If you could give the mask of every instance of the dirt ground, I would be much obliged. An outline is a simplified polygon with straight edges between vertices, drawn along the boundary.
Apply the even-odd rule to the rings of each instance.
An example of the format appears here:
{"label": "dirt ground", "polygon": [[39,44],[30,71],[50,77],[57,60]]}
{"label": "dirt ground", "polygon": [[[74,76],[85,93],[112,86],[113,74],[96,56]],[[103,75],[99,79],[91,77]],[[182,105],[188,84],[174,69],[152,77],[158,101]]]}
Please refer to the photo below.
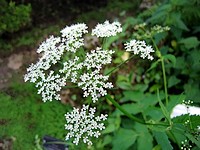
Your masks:
{"label": "dirt ground", "polygon": [[1,57],[0,55],[0,91],[9,87],[9,85],[14,77],[15,78],[16,78],[22,81],[23,81],[23,76],[26,72],[26,69],[31,63],[36,62],[37,58],[37,54],[35,49],[31,49],[33,50],[25,50],[14,52],[9,55],[5,57]]}

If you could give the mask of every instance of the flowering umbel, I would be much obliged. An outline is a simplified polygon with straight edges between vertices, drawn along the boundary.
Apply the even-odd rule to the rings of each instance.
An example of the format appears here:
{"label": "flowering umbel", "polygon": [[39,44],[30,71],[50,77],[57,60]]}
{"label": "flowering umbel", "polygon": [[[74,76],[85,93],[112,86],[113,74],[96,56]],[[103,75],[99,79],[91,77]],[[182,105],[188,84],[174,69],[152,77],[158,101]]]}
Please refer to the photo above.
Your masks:
{"label": "flowering umbel", "polygon": [[[88,33],[86,24],[76,24],[71,26],[67,26],[60,31],[61,35],[60,37],[51,36],[43,42],[42,42],[37,51],[37,53],[41,54],[39,61],[34,64],[31,64],[29,68],[27,68],[27,75],[26,73],[23,80],[28,81],[35,83],[38,90],[38,94],[41,94],[43,102],[55,100],[61,100],[59,93],[64,86],[67,86],[67,83],[70,82],[75,84],[83,90],[83,97],[88,97],[89,95],[94,103],[101,97],[107,95],[107,89],[111,88],[113,87],[112,83],[108,81],[109,75],[103,75],[101,70],[103,66],[111,63],[112,59],[112,55],[115,51],[104,49],[99,47],[83,54],[82,50],[79,54],[79,51],[84,44],[84,40],[83,35]],[[105,121],[107,118],[107,114],[98,116],[95,116],[96,108],[89,108],[89,105],[83,105],[82,109],[74,108],[72,112],[69,112],[65,115],[67,124],[66,122],[65,128],[68,132],[65,140],[73,139],[73,143],[77,145],[81,139],[89,145],[92,145],[92,141],[88,138],[93,137],[99,138],[100,134],[100,131],[104,129],[105,127],[102,121]],[[96,35],[98,37],[105,37],[114,36],[118,33],[122,32],[121,24],[118,22],[110,23],[107,21],[103,24],[98,24],[95,29],[92,30],[92,35]],[[56,66],[54,65],[59,63],[60,64]]]}
{"label": "flowering umbel", "polygon": [[146,58],[150,60],[153,60],[153,56],[150,55],[150,53],[154,52],[153,48],[151,46],[147,45],[146,45],[145,41],[141,41],[133,39],[134,40],[132,40],[129,42],[125,44],[125,48],[127,52],[128,51],[132,52],[136,55],[140,54],[140,57],[144,59]]}
{"label": "flowering umbel", "polygon": [[78,108],[74,108],[72,112],[69,112],[66,114],[65,115],[67,123],[65,126],[65,129],[69,131],[67,135],[66,136],[66,140],[68,140],[71,138],[75,139],[73,141],[74,144],[78,145],[78,144],[81,138],[85,144],[86,142],[88,145],[92,145],[92,141],[88,138],[94,137],[98,138],[101,134],[102,133],[98,132],[106,128],[102,122],[103,120],[104,122],[107,118],[107,114],[103,115],[102,113],[100,116],[95,116],[96,108],[89,108],[89,105],[83,105],[83,107],[79,110]]}
{"label": "flowering umbel", "polygon": [[121,33],[122,31],[121,24],[118,22],[109,23],[109,21],[105,21],[103,24],[99,24],[95,27],[96,28],[92,30],[92,35],[94,35],[98,37],[108,37],[117,35],[117,33]]}
{"label": "flowering umbel", "polygon": [[[112,83],[107,82],[108,76],[101,75],[100,70],[102,66],[111,63],[113,51],[111,50],[103,50],[102,48],[98,47],[90,52],[86,53],[86,56],[82,58],[73,55],[80,47],[84,45],[84,41],[83,34],[88,33],[87,29],[88,27],[84,24],[75,24],[77,25],[68,26],[61,30],[61,37],[57,37],[51,36],[42,43],[38,48],[37,52],[43,54],[37,63],[33,64],[27,69],[27,73],[24,77],[24,80],[36,83],[36,87],[38,88],[38,94],[42,94],[42,98],[43,102],[55,100],[60,100],[60,96],[59,93],[63,86],[66,86],[66,82],[69,81],[76,84],[83,89],[84,93],[84,97],[91,96],[94,103],[96,102],[100,96],[105,96],[107,93],[105,89],[108,88],[113,88]],[[67,60],[63,63],[63,67],[59,70],[52,70],[52,66],[62,59],[63,55],[66,56],[73,56],[71,60]],[[119,23],[115,23],[114,22],[115,26],[119,26]],[[82,72],[82,74],[79,73]]]}

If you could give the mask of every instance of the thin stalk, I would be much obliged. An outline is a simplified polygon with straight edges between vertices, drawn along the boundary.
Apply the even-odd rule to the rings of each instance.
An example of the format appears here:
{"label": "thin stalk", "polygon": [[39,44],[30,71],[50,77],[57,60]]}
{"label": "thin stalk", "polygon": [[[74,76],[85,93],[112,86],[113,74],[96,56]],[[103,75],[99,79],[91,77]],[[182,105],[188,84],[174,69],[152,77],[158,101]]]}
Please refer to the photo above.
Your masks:
{"label": "thin stalk", "polygon": [[134,121],[135,121],[142,124],[146,124],[145,121],[142,120],[137,118],[134,116],[133,116],[120,106],[110,95],[106,95],[106,98],[110,100],[115,107],[116,107],[128,117]]}
{"label": "thin stalk", "polygon": [[105,74],[107,75],[111,74],[113,72],[123,65],[124,64],[130,60],[135,56],[133,55],[126,60],[119,64],[113,69],[107,73]]}
{"label": "thin stalk", "polygon": [[102,45],[103,49],[107,49],[106,45],[107,41],[107,37],[104,37],[102,40]]}
{"label": "thin stalk", "polygon": [[151,41],[153,42],[154,48],[155,46],[157,56],[161,59],[162,70],[163,74],[164,86],[165,95],[166,105],[168,105],[168,100],[169,102],[168,97],[167,82],[166,78],[166,74],[164,62],[163,55],[162,57],[161,53],[158,48],[155,42],[151,36]]}
{"label": "thin stalk", "polygon": [[168,95],[167,84],[166,75],[164,61],[163,56],[161,59],[162,69],[163,73],[164,87],[165,93],[166,105],[168,105]]}
{"label": "thin stalk", "polygon": [[159,91],[157,88],[157,96],[159,103],[160,106],[163,114],[167,120],[170,125],[172,125],[172,121],[171,121],[170,117],[166,108],[162,102],[160,98]]}
{"label": "thin stalk", "polygon": [[169,126],[169,124],[157,123],[156,124],[150,123],[146,123],[145,121],[134,116],[129,113],[118,104],[119,103],[115,101],[110,95],[106,95],[106,98],[112,102],[112,104],[122,112],[123,112],[124,116],[125,115],[132,120],[145,125],[156,125],[165,126]]}

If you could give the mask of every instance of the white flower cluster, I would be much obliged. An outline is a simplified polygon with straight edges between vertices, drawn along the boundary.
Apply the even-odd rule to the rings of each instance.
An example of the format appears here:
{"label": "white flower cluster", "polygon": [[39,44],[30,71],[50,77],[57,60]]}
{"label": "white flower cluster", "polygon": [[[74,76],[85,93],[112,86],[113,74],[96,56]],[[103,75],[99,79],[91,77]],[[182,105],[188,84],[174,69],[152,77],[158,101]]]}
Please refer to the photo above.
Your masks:
{"label": "white flower cluster", "polygon": [[94,113],[96,112],[96,108],[89,108],[89,105],[83,105],[82,109],[80,110],[76,108],[74,108],[72,112],[68,112],[65,116],[66,118],[67,124],[65,124],[65,129],[69,131],[67,135],[66,136],[66,140],[69,140],[70,138],[74,138],[73,143],[77,145],[78,145],[79,142],[81,138],[85,144],[86,142],[88,145],[92,145],[92,141],[88,139],[90,138],[88,137],[94,137],[98,138],[101,135],[99,131],[105,129],[105,127],[103,123],[100,122],[107,120],[107,114],[103,115],[102,113],[100,116],[95,116]]}
{"label": "white flower cluster", "polygon": [[154,52],[153,48],[151,47],[153,46],[150,46],[146,45],[145,41],[139,41],[138,39],[138,41],[134,39],[135,40],[132,40],[129,42],[125,44],[125,48],[127,52],[128,51],[132,52],[136,55],[140,54],[140,57],[144,59],[146,58],[150,60],[153,60],[153,56],[150,55],[151,52]]}
{"label": "white flower cluster", "polygon": [[71,82],[76,83],[78,79],[78,75],[77,70],[78,72],[81,68],[82,69],[83,66],[82,63],[77,62],[79,61],[79,57],[75,56],[76,57],[72,60],[70,60],[68,61],[63,63],[63,68],[59,70],[59,72],[64,74],[64,77],[67,81],[67,79],[71,79]]}
{"label": "white flower cluster", "polygon": [[105,37],[116,36],[116,34],[122,32],[121,24],[118,22],[109,23],[109,21],[105,21],[103,24],[99,24],[95,27],[96,28],[92,30],[92,35],[94,36],[101,37]]}
{"label": "white flower cluster", "polygon": [[[29,80],[29,81],[37,84],[35,85],[39,88],[38,93],[42,93],[43,101],[45,102],[48,100],[52,101],[51,100],[55,98],[56,100],[60,99],[58,94],[55,93],[60,91],[62,86],[65,86],[64,79],[66,79],[66,77],[64,78],[57,74],[58,75],[52,75],[54,74],[53,70],[50,69],[52,65],[52,64],[56,64],[61,58],[63,55],[65,51],[69,51],[74,52],[84,44],[82,35],[87,32],[87,26],[84,24],[78,24],[76,25],[68,26],[64,28],[61,32],[62,33],[62,37],[56,37],[52,36],[42,43],[39,47],[37,51],[38,53],[42,53],[42,55],[38,62],[35,64],[31,64],[29,68],[27,68],[27,74],[25,74],[24,78],[25,82]],[[74,82],[76,81],[74,69],[72,69],[72,73],[71,76],[75,77],[71,79],[73,83]],[[48,74],[48,70],[51,70],[49,76]],[[76,68],[78,67],[77,65]]]}
{"label": "white flower cluster", "polygon": [[[95,102],[97,101],[99,97],[107,95],[107,91],[105,89],[111,88],[113,87],[112,83],[108,82],[105,82],[108,80],[108,76],[104,76],[100,74],[100,70],[102,66],[103,65],[111,63],[112,58],[111,55],[115,52],[111,50],[104,50],[98,47],[97,48],[96,50],[92,50],[90,53],[86,53],[85,61],[81,62],[77,62],[79,61],[79,57],[75,56],[74,60],[70,60],[64,63],[64,67],[63,68],[59,70],[59,72],[64,74],[66,80],[69,79],[74,83],[77,83],[79,87],[81,87],[84,92],[83,98],[84,97],[86,97],[91,96],[94,103]],[[86,70],[86,73],[83,72],[82,75],[79,74],[80,70]]]}
{"label": "white flower cluster", "polygon": [[57,100],[60,100],[60,95],[58,93],[61,89],[62,87],[66,85],[65,78],[62,77],[58,74],[54,75],[54,71],[50,71],[49,75],[45,79],[43,76],[42,80],[37,83],[36,86],[36,87],[40,88],[38,90],[38,94],[41,94],[44,102],[49,101],[47,100],[52,101],[53,99]]}
{"label": "white flower cluster", "polygon": [[97,47],[96,50],[92,50],[91,53],[87,53],[86,56],[86,58],[84,62],[84,66],[87,67],[88,70],[92,68],[97,68],[95,69],[100,70],[102,66],[103,65],[111,63],[112,58],[111,55],[115,52],[111,50],[102,50],[101,48]]}
{"label": "white flower cluster", "polygon": [[68,26],[66,27],[62,30],[61,29],[62,37],[63,37],[62,41],[64,44],[63,46],[65,47],[67,51],[73,52],[75,53],[77,49],[84,45],[84,39],[82,38],[83,34],[88,33],[86,24],[82,23],[83,24],[79,24],[73,25],[69,27]]}
{"label": "white flower cluster", "polygon": [[45,75],[44,71],[49,69],[50,68],[52,64],[56,64],[58,60],[60,60],[61,57],[64,51],[64,48],[60,47],[60,45],[56,46],[61,42],[61,38],[52,36],[49,38],[41,44],[37,51],[38,53],[42,53],[42,56],[39,61],[35,64],[31,64],[29,68],[27,68],[27,73],[24,77],[25,81],[31,80],[29,81],[34,83],[39,79],[37,78],[43,77],[43,79]]}
{"label": "white flower cluster", "polygon": [[[38,90],[38,94],[41,94],[44,102],[49,101],[56,100],[60,100],[60,96],[59,93],[62,87],[66,86],[66,82],[69,81],[78,85],[84,92],[83,97],[91,96],[94,103],[98,101],[99,97],[107,95],[106,89],[113,87],[112,83],[108,82],[108,76],[101,75],[101,68],[105,65],[111,63],[112,58],[111,55],[115,52],[111,50],[105,50],[99,47],[94,50],[83,55],[76,56],[76,52],[80,47],[84,45],[83,34],[88,33],[87,29],[88,27],[84,24],[77,24],[68,27],[68,26],[61,30],[61,37],[56,37],[52,36],[42,43],[38,48],[37,52],[43,54],[37,63],[33,64],[27,69],[27,73],[24,77],[25,81],[29,81],[35,83]],[[66,141],[74,137],[73,143],[78,144],[80,139],[83,139],[83,142],[91,145],[92,143],[89,137],[94,137],[98,138],[100,135],[100,130],[105,129],[104,124],[100,122],[107,120],[107,115],[103,115],[97,116],[94,115],[96,108],[89,108],[88,104],[86,107],[84,104],[81,110],[74,108],[73,112],[69,112],[65,115],[67,123],[64,128],[69,131],[66,137]],[[121,24],[119,22],[115,22],[111,24],[107,21],[102,24],[98,24],[94,30],[92,30],[92,34],[98,37],[107,37],[116,35],[118,33],[122,32]],[[61,69],[53,66],[60,60],[65,60]],[[70,60],[66,60],[66,58],[71,58]],[[63,57],[64,53],[67,56]]]}
{"label": "white flower cluster", "polygon": [[99,97],[107,95],[107,91],[104,89],[110,88],[114,87],[113,86],[111,82],[105,82],[108,80],[108,76],[104,76],[100,74],[98,70],[96,70],[90,73],[85,73],[80,77],[81,81],[78,84],[78,86],[82,88],[84,92],[83,98],[84,97],[88,97],[90,94],[92,97],[92,101],[95,103],[98,99]]}

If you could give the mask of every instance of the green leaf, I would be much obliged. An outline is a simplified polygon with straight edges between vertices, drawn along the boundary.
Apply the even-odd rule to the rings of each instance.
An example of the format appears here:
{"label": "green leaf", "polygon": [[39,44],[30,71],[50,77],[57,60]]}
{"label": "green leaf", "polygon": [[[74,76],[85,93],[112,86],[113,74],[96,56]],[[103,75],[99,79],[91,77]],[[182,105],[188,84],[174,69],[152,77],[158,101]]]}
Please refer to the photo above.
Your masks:
{"label": "green leaf", "polygon": [[185,61],[186,61],[184,57],[177,57],[177,59],[175,67],[177,69],[185,70],[186,69],[186,65]]}
{"label": "green leaf", "polygon": [[196,83],[192,82],[188,82],[188,83],[184,85],[184,90],[186,94],[186,99],[191,99],[195,102],[199,103],[200,91],[200,86],[198,82],[198,80]]}
{"label": "green leaf", "polygon": [[136,132],[132,130],[128,129],[120,128],[119,130],[114,137],[112,142],[113,146],[113,150],[127,150],[130,146],[134,144],[136,140],[137,135],[138,136]]}
{"label": "green leaf", "polygon": [[182,103],[182,102],[185,98],[186,96],[183,94],[179,94],[181,95],[170,95],[169,98],[169,102],[167,106],[168,111],[171,112],[174,107],[178,104]]}
{"label": "green leaf", "polygon": [[164,4],[166,5],[162,5],[156,10],[158,11],[155,11],[152,15],[152,17],[147,20],[147,22],[151,22],[158,23],[160,21],[165,21],[166,17],[168,14],[168,13],[172,8],[171,4]]}
{"label": "green leaf", "polygon": [[[146,125],[142,125],[137,123],[135,125],[136,132],[138,133],[137,144],[137,150],[148,150],[153,148],[153,138],[151,134],[150,134],[148,129]],[[144,143],[145,140],[145,145]]]}
{"label": "green leaf", "polygon": [[190,116],[187,114],[179,116],[178,116],[172,119],[173,122],[176,123],[181,124],[185,124],[185,123],[190,117],[190,124],[192,128],[197,128],[200,124],[200,116],[196,115],[190,115]]}
{"label": "green leaf", "polygon": [[155,85],[151,86],[150,91],[152,93],[156,91],[158,91],[156,90],[161,88],[161,85],[159,84],[153,84]]}
{"label": "green leaf", "polygon": [[195,26],[197,27],[193,27],[194,29],[193,33],[197,33],[200,32],[200,26]]}
{"label": "green leaf", "polygon": [[106,128],[104,128],[106,129],[102,131],[102,134],[106,134],[111,133],[115,131],[119,128],[121,123],[121,119],[120,116],[116,116],[118,117],[112,117],[114,118],[109,117],[108,120],[108,124]]}
{"label": "green leaf", "polygon": [[108,49],[111,45],[113,43],[121,37],[123,37],[125,34],[125,32],[123,32],[117,35],[118,36],[114,36],[107,38],[106,37],[106,41],[103,46],[104,49]]}
{"label": "green leaf", "polygon": [[171,76],[170,77],[168,81],[168,86],[169,88],[174,86],[175,85],[176,85],[182,81],[179,79],[174,75],[173,75]]}
{"label": "green leaf", "polygon": [[161,146],[162,150],[172,150],[173,148],[168,138],[168,137],[165,132],[163,132],[153,131],[153,135],[154,135],[157,142],[160,146]]}
{"label": "green leaf", "polygon": [[194,139],[194,136],[188,133],[184,134],[194,143],[197,144],[195,145],[199,147],[197,148],[200,148],[200,144],[199,139],[198,141],[195,137]]}
{"label": "green leaf", "polygon": [[[144,111],[140,109],[140,106],[139,108],[137,103],[130,103],[132,104],[128,103],[130,104],[125,104],[121,105],[121,107],[131,114],[135,114],[133,115],[140,113],[138,112]],[[116,114],[120,115],[124,115],[121,111],[117,109],[115,112]]]}
{"label": "green leaf", "polygon": [[143,93],[144,96],[145,97],[138,102],[139,104],[140,109],[143,109],[144,110],[150,106],[153,106],[158,102],[157,99],[156,95],[154,94],[153,94],[148,93],[144,95]]}
{"label": "green leaf", "polygon": [[144,98],[144,93],[139,91],[135,91],[129,90],[131,91],[124,91],[123,93],[124,97],[122,99],[123,103],[125,101],[135,101],[135,102],[139,101]]}
{"label": "green leaf", "polygon": [[133,89],[136,90],[144,92],[148,87],[148,85],[146,84],[137,84],[133,86]]}
{"label": "green leaf", "polygon": [[161,108],[162,112],[168,121],[170,124],[171,122],[170,115],[168,111],[162,102],[159,96],[159,91],[157,91],[159,104]]}
{"label": "green leaf", "polygon": [[168,54],[163,56],[164,60],[168,60],[171,61],[171,62],[175,68],[176,62],[176,57],[175,56],[171,54]]}
{"label": "green leaf", "polygon": [[144,112],[146,116],[150,116],[153,120],[160,121],[163,117],[164,119],[164,115],[162,113],[161,109],[157,107],[153,106],[152,107],[148,107],[148,108],[144,110]]}
{"label": "green leaf", "polygon": [[103,146],[104,146],[111,143],[113,138],[112,136],[108,135],[107,134],[104,138],[102,145]]}
{"label": "green leaf", "polygon": [[187,49],[196,48],[200,43],[197,38],[198,37],[190,37],[183,39],[179,41],[180,44],[184,44]]}
{"label": "green leaf", "polygon": [[150,68],[145,72],[147,72],[155,68],[156,68],[159,63],[159,61],[154,62],[152,63]]}
{"label": "green leaf", "polygon": [[117,86],[122,89],[126,90],[130,90],[133,89],[132,85],[129,83],[125,81],[119,81],[118,83],[117,81]]}
{"label": "green leaf", "polygon": [[181,13],[177,12],[172,12],[174,13],[170,13],[170,17],[169,17],[171,21],[170,24],[171,24],[176,27],[183,30],[188,31],[190,30],[188,28],[183,21],[181,19]]}

